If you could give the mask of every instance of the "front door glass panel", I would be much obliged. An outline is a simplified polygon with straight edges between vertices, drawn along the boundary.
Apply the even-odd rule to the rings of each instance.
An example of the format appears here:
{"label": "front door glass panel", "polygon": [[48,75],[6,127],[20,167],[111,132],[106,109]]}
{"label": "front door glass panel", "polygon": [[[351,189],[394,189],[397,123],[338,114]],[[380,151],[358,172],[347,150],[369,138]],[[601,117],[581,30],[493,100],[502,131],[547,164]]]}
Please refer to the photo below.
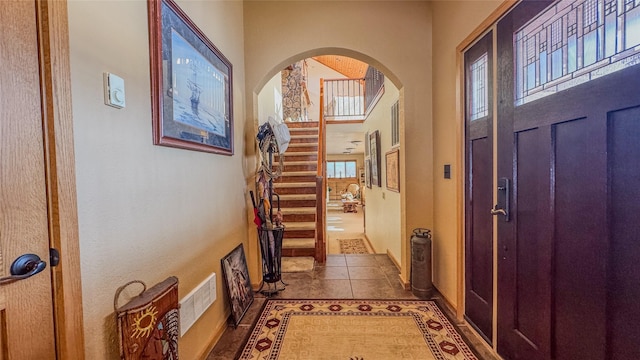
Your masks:
{"label": "front door glass panel", "polygon": [[640,63],[640,0],[562,0],[556,2],[515,32],[514,39],[514,49],[516,60],[516,81],[515,102],[516,106],[524,104]]}

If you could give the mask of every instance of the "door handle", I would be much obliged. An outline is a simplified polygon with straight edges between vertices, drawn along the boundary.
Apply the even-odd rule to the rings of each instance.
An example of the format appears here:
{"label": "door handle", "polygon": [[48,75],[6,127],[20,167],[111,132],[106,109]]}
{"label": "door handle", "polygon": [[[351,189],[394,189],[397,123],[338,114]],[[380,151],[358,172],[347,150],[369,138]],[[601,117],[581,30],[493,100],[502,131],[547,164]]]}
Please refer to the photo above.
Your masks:
{"label": "door handle", "polygon": [[508,178],[499,178],[498,181],[497,191],[498,190],[497,196],[498,200],[498,204],[503,204],[499,209],[499,205],[496,204],[493,209],[490,210],[491,215],[502,215],[505,217],[505,221],[508,222],[510,219],[510,182]]}
{"label": "door handle", "polygon": [[16,259],[12,264],[10,268],[11,276],[8,276],[0,278],[0,285],[8,284],[20,280],[26,279],[43,271],[46,267],[46,262],[41,260],[39,256],[34,254],[23,254]]}
{"label": "door handle", "polygon": [[507,216],[507,212],[503,209],[497,209],[498,205],[495,205],[493,209],[490,210],[491,215],[500,215]]}

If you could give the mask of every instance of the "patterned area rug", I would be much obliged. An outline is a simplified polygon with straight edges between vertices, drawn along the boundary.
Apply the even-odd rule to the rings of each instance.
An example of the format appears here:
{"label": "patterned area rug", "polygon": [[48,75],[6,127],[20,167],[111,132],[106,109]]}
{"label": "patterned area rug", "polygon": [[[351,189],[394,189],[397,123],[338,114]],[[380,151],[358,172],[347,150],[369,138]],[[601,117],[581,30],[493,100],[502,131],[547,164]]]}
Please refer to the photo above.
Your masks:
{"label": "patterned area rug", "polygon": [[368,254],[369,252],[365,244],[364,240],[360,238],[354,239],[337,239],[339,243],[340,247],[340,254]]}
{"label": "patterned area rug", "polygon": [[297,300],[269,299],[266,304],[241,354],[240,359],[345,359],[371,360],[408,359],[477,359],[456,330],[433,301],[393,300],[389,301],[377,300]]}

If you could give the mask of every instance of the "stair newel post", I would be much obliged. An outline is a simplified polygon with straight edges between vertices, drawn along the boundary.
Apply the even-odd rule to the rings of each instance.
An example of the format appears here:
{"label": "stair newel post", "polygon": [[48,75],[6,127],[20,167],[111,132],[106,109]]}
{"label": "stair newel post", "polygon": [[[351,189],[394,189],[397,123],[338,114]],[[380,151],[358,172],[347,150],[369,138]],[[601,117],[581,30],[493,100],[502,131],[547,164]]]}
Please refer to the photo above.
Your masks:
{"label": "stair newel post", "polygon": [[316,187],[316,228],[315,251],[315,258],[318,263],[324,263],[326,260],[326,250],[325,235],[324,231],[326,227],[325,209],[326,203],[326,182],[325,157],[326,139],[325,135],[326,131],[326,126],[324,109],[326,100],[325,95],[325,82],[323,78],[320,79],[320,108],[318,128],[318,149],[317,164]]}

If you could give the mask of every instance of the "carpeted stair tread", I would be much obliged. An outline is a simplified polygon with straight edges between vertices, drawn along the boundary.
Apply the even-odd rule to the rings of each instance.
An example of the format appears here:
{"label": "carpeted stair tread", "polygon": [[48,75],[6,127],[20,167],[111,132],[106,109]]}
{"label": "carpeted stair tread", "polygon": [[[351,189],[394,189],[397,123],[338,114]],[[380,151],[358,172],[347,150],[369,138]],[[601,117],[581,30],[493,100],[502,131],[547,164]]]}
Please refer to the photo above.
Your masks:
{"label": "carpeted stair tread", "polygon": [[291,139],[316,139],[318,138],[318,134],[312,135],[299,135],[291,134]]}
{"label": "carpeted stair tread", "polygon": [[314,207],[292,207],[290,208],[282,208],[281,211],[283,215],[294,214],[315,214],[316,212],[316,208]]}
{"label": "carpeted stair tread", "polygon": [[[306,143],[290,143],[288,147],[288,151],[290,148],[303,147],[307,147],[312,145],[314,144]],[[316,146],[318,145],[316,144],[315,144]]]}
{"label": "carpeted stair tread", "polygon": [[280,155],[285,157],[286,158],[288,156],[293,156],[312,155],[317,155],[317,151],[300,151],[298,152],[286,152],[282,155]]}
{"label": "carpeted stair tread", "polygon": [[297,248],[315,248],[315,239],[311,238],[287,238],[283,239],[283,249],[285,249],[290,248],[288,249]]}
{"label": "carpeted stair tread", "polygon": [[316,187],[316,183],[310,182],[282,183],[274,182],[274,187],[277,188],[287,188],[308,187]]}
{"label": "carpeted stair tread", "polygon": [[[284,165],[313,165],[317,164],[317,160],[296,161],[291,161],[285,160]],[[273,165],[276,166],[280,163],[278,161],[274,161]]]}
{"label": "carpeted stair tread", "polygon": [[313,271],[315,263],[315,259],[312,257],[283,257],[281,263],[281,272],[285,273],[290,272],[308,272]]}
{"label": "carpeted stair tread", "polygon": [[284,194],[279,196],[281,201],[290,200],[315,200],[317,195],[313,194]]}
{"label": "carpeted stair tread", "polygon": [[290,231],[297,230],[315,230],[316,223],[314,222],[285,222],[285,229]]}
{"label": "carpeted stair tread", "polygon": [[316,175],[317,173],[317,171],[283,171],[282,175],[291,176],[301,176]]}

